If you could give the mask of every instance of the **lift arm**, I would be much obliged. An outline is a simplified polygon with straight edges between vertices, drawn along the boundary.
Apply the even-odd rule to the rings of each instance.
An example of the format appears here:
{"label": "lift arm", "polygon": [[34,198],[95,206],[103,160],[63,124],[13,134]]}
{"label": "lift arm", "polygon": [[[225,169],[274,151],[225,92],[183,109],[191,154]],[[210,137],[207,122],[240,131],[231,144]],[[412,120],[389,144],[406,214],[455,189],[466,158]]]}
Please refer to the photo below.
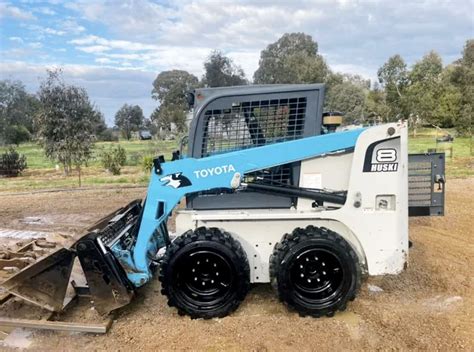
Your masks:
{"label": "lift arm", "polygon": [[150,265],[159,249],[167,244],[168,238],[166,223],[170,214],[183,197],[191,193],[219,188],[235,189],[239,187],[244,174],[251,172],[289,163],[303,160],[354,147],[359,136],[365,129],[356,130],[311,137],[222,154],[199,159],[190,158],[167,162],[156,162],[152,172],[146,199],[138,229],[128,240],[117,242],[111,249],[114,255],[125,269],[128,278],[134,286],[138,287],[144,284],[151,278]]}

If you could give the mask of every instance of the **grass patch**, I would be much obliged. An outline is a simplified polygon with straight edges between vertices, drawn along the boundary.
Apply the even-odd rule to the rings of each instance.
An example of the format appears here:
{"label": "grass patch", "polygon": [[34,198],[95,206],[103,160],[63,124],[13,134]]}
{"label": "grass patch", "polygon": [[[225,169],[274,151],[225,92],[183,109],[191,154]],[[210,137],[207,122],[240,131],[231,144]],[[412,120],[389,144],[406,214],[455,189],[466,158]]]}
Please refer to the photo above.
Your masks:
{"label": "grass patch", "polygon": [[[89,166],[100,166],[100,156],[103,151],[111,149],[117,145],[119,145],[125,149],[127,155],[126,166],[136,166],[141,165],[141,160],[144,155],[151,155],[153,156],[164,155],[166,160],[170,160],[172,151],[178,149],[178,141],[159,141],[151,140],[147,141],[133,140],[130,141],[124,140],[117,142],[99,142],[95,143],[91,160],[89,162]],[[19,153],[25,155],[27,159],[28,168],[33,169],[47,169],[54,168],[56,164],[45,156],[43,150],[39,145],[32,143],[27,143],[19,145],[16,149]],[[5,151],[8,147],[0,147],[0,153]]]}
{"label": "grass patch", "polygon": [[[416,138],[410,135],[408,148],[410,153],[422,153],[426,152],[430,149],[435,149],[439,152],[446,152],[446,173],[448,178],[464,178],[474,176],[474,158],[471,152],[471,143],[474,143],[471,137],[455,137],[452,143],[436,143],[437,134],[435,129],[422,129],[418,132]],[[440,133],[437,137],[441,137]]]}

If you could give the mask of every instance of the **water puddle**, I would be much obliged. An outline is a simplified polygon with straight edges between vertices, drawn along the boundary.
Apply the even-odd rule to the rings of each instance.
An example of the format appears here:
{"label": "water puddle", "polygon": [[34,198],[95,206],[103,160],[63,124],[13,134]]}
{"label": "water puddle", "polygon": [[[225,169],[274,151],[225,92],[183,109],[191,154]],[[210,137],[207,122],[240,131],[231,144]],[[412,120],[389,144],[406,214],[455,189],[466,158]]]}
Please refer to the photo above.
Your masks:
{"label": "water puddle", "polygon": [[31,345],[33,341],[31,335],[32,334],[31,330],[22,329],[22,328],[15,329],[3,340],[2,345],[6,347],[22,349],[27,349]]}
{"label": "water puddle", "polygon": [[0,229],[0,238],[23,239],[29,239],[48,238],[50,234],[43,232],[38,231],[18,230],[4,229]]}

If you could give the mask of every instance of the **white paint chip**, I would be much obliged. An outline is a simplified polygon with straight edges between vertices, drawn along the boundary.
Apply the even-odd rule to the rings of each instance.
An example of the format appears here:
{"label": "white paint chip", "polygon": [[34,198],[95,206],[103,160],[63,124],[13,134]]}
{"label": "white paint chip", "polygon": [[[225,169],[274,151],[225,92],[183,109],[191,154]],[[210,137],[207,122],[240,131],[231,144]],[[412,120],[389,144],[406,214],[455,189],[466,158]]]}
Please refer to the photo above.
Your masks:
{"label": "white paint chip", "polygon": [[380,287],[375,285],[369,284],[368,285],[368,290],[371,292],[380,293],[378,292],[383,292],[384,290]]}

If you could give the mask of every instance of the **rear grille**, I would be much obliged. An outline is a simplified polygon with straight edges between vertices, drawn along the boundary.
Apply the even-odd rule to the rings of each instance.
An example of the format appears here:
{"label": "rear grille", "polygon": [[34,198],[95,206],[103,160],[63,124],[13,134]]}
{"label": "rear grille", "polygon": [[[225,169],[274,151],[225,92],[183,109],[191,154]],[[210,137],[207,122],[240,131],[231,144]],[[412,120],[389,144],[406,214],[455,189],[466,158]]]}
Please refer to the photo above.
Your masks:
{"label": "rear grille", "polygon": [[432,198],[432,163],[429,161],[425,162],[410,162],[408,170],[409,194],[409,206],[431,206]]}
{"label": "rear grille", "polygon": [[[307,101],[306,97],[292,98],[235,102],[227,108],[204,111],[205,118],[202,148],[201,153],[202,157],[238,150],[298,139],[303,136],[306,113]],[[246,174],[244,178],[246,182],[256,181],[270,183],[286,184],[291,183],[291,165],[284,165],[279,167]]]}

